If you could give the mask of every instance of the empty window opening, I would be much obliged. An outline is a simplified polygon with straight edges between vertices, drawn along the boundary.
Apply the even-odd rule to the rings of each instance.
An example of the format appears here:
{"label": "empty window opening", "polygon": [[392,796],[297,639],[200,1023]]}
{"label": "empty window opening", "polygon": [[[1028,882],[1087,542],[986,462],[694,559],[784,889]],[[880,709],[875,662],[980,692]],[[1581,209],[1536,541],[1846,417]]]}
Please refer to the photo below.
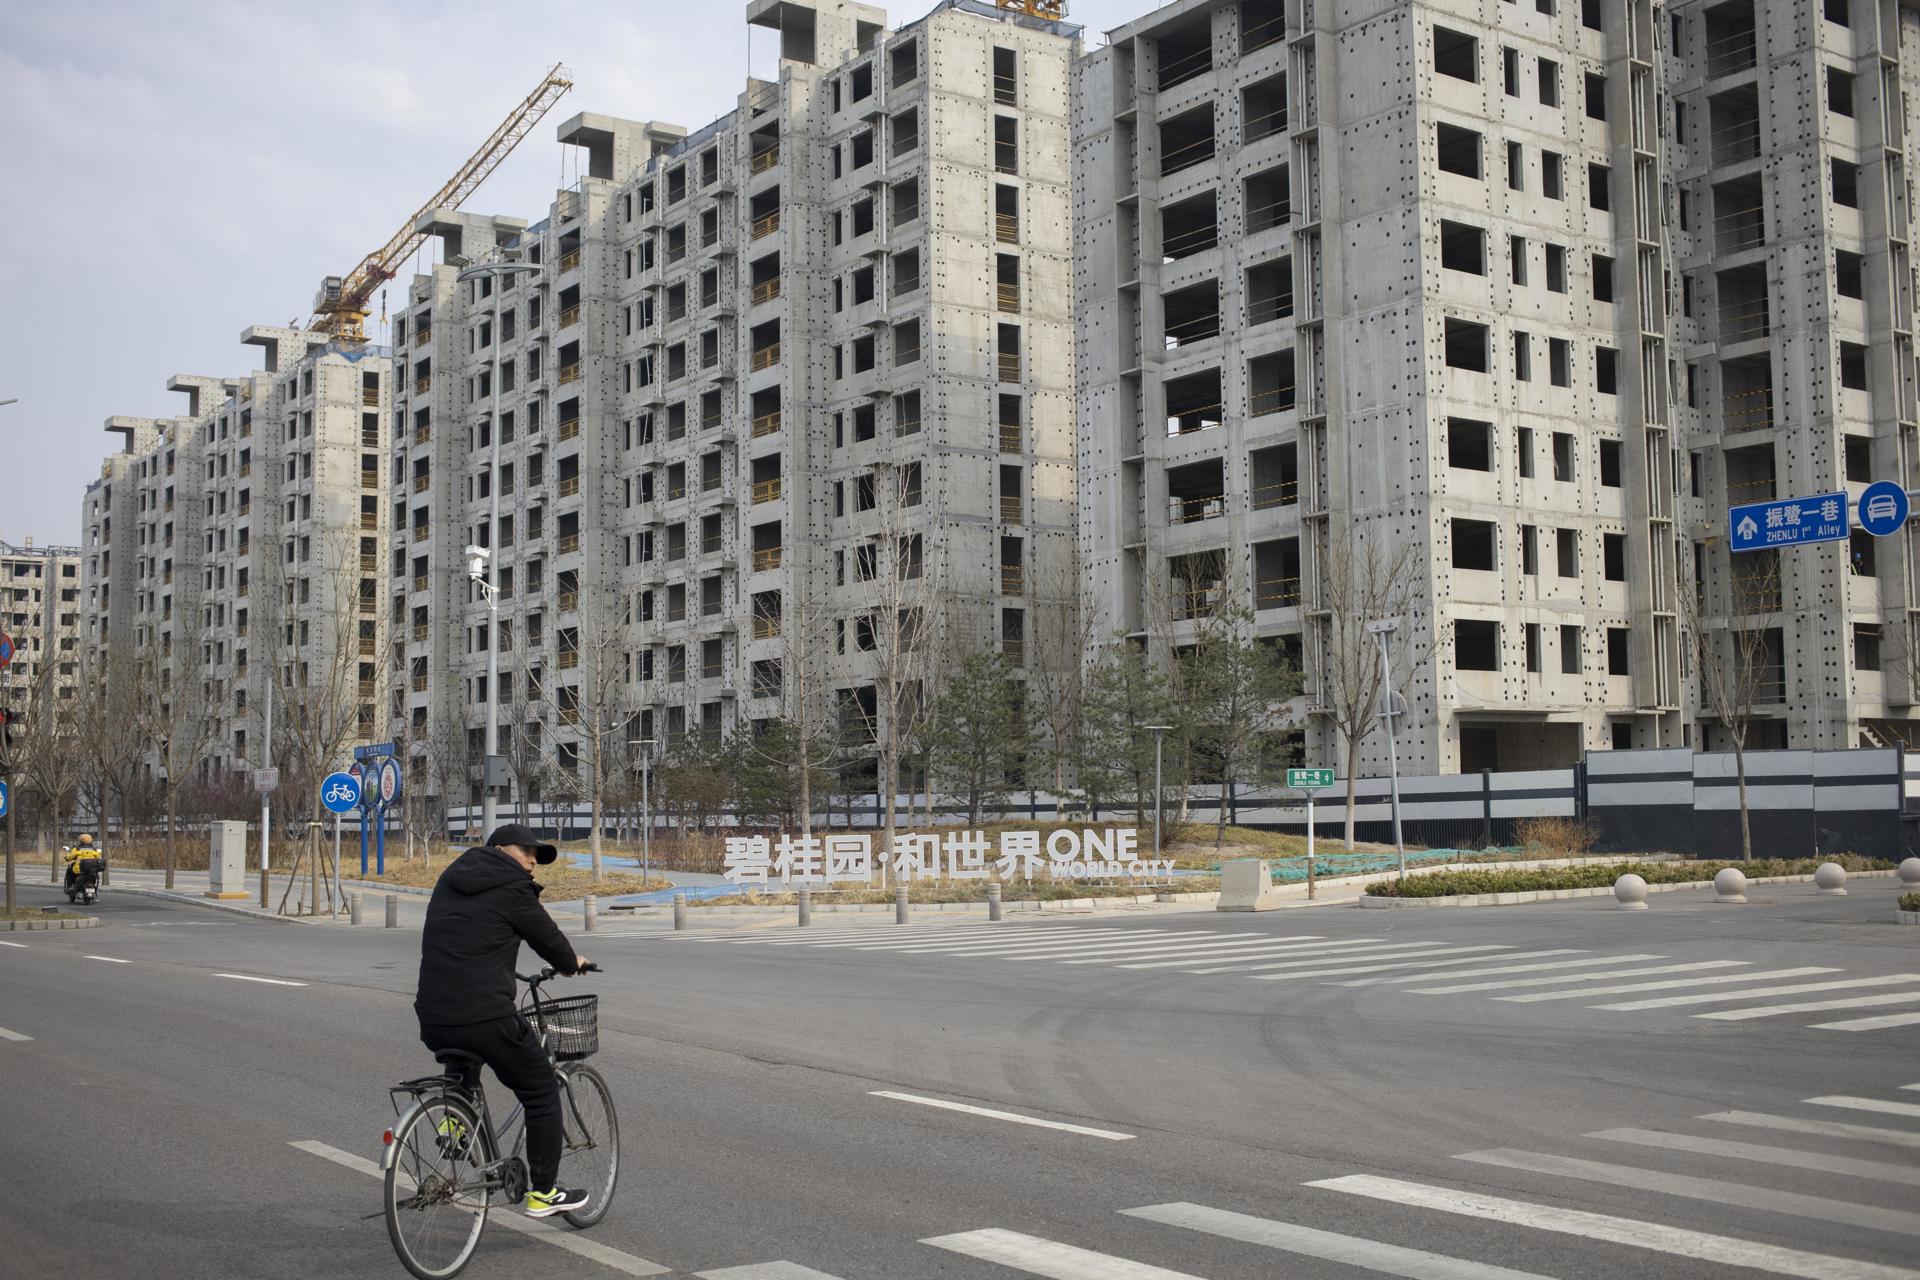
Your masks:
{"label": "empty window opening", "polygon": [[1288,166],[1282,165],[1275,168],[1249,175],[1243,183],[1245,218],[1248,235],[1284,225],[1290,218],[1290,175]]}
{"label": "empty window opening", "polygon": [[1219,243],[1218,192],[1210,189],[1192,197],[1160,207],[1163,261],[1169,262],[1191,256],[1215,248]]}
{"label": "empty window opening", "polygon": [[1249,326],[1255,326],[1291,316],[1294,309],[1293,281],[1290,257],[1250,267],[1247,272],[1247,309]]}
{"label": "empty window opening", "polygon": [[1864,298],[1863,279],[1864,260],[1862,255],[1839,249],[1836,253],[1836,290],[1841,296],[1858,300]]}
{"label": "empty window opening", "polygon": [[1439,74],[1477,83],[1479,78],[1478,41],[1474,36],[1448,28],[1436,25],[1433,30],[1434,42],[1433,66]]}
{"label": "empty window opening", "polygon": [[1215,368],[1167,381],[1163,384],[1166,407],[1166,435],[1171,436],[1185,434],[1221,425],[1223,420],[1221,371]]}
{"label": "empty window opening", "polygon": [[1840,379],[1842,387],[1855,390],[1866,390],[1868,386],[1868,347],[1843,341],[1840,345]]}
{"label": "empty window opening", "polygon": [[1248,362],[1248,389],[1251,415],[1257,416],[1293,410],[1296,406],[1295,361],[1294,351],[1290,349],[1254,358]]}
{"label": "empty window opening", "polygon": [[1487,326],[1462,319],[1449,317],[1445,322],[1445,362],[1448,367],[1484,373],[1489,371],[1489,330]]}
{"label": "empty window opening", "polygon": [[1583,670],[1581,645],[1582,641],[1582,627],[1564,624],[1559,627],[1559,644],[1562,674],[1578,674]]}
{"label": "empty window opening", "polygon": [[1211,68],[1211,12],[1202,12],[1195,21],[1160,35],[1156,41],[1159,66],[1158,87],[1162,91],[1207,73]]}
{"label": "empty window opening", "polygon": [[1610,675],[1625,676],[1630,674],[1629,654],[1630,650],[1628,629],[1623,627],[1607,627],[1606,632],[1608,671]]}
{"label": "empty window opening", "polygon": [[1848,434],[1844,436],[1844,468],[1846,481],[1856,483],[1870,483],[1873,479],[1872,444],[1871,437]]}
{"label": "empty window opening", "polygon": [[1622,445],[1620,441],[1603,439],[1599,443],[1600,483],[1603,487],[1622,488]]}
{"label": "empty window opening", "polygon": [[1215,152],[1215,129],[1213,104],[1209,102],[1163,122],[1160,126],[1161,175],[1171,175],[1203,163],[1212,158]]}
{"label": "empty window opening", "polygon": [[1491,522],[1456,517],[1452,522],[1452,564],[1454,568],[1484,571],[1491,571],[1497,568],[1496,558],[1497,536],[1496,526]]}
{"label": "empty window opening", "polygon": [[1493,469],[1492,423],[1460,418],[1448,418],[1447,424],[1448,466],[1459,469],[1489,472]]}
{"label": "empty window opening", "polygon": [[1443,171],[1475,179],[1483,178],[1482,151],[1482,135],[1472,130],[1442,122],[1436,125],[1438,167]]}
{"label": "empty window opening", "polygon": [[1851,208],[1858,208],[1858,166],[1850,162],[1835,159],[1831,163],[1833,198],[1836,205]]}
{"label": "empty window opening", "polygon": [[1248,143],[1286,132],[1288,127],[1287,79],[1284,72],[1248,85],[1242,92],[1242,124],[1244,141]]}
{"label": "empty window opening", "polygon": [[1551,441],[1555,482],[1570,483],[1575,480],[1575,439],[1571,433],[1561,432],[1553,432]]}
{"label": "empty window opening", "polygon": [[1878,672],[1882,666],[1882,627],[1877,624],[1854,624],[1853,663],[1855,669],[1865,672]]}
{"label": "empty window opening", "polygon": [[1443,219],[1440,224],[1441,256],[1443,268],[1475,275],[1486,275],[1486,232],[1482,228]]}
{"label": "empty window opening", "polygon": [[1466,671],[1499,671],[1499,623],[1491,621],[1457,619],[1454,624],[1455,669]]}
{"label": "empty window opening", "polygon": [[1603,568],[1604,576],[1607,581],[1625,582],[1626,578],[1626,535],[1619,533],[1606,533],[1602,535],[1603,545]]}
{"label": "empty window opening", "polygon": [[1854,76],[1836,67],[1828,67],[1826,71],[1828,109],[1835,114],[1852,118],[1855,114],[1854,97]]}
{"label": "empty window opening", "polygon": [[1172,349],[1218,336],[1220,329],[1220,302],[1218,281],[1207,280],[1162,294],[1165,347]]}
{"label": "empty window opening", "polygon": [[1561,528],[1556,530],[1556,567],[1558,577],[1572,579],[1579,577],[1579,552],[1577,530]]}

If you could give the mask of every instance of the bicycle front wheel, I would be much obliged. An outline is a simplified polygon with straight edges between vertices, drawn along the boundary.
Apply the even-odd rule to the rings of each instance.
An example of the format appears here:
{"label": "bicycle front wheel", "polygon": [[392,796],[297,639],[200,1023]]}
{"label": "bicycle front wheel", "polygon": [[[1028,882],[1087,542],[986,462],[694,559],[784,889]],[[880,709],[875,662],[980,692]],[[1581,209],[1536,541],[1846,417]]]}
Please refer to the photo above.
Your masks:
{"label": "bicycle front wheel", "polygon": [[395,1152],[384,1178],[384,1208],[390,1239],[402,1264],[419,1280],[447,1280],[465,1267],[476,1247],[489,1210],[490,1190],[481,1171],[485,1156],[475,1112],[453,1097],[437,1096],[423,1099],[394,1133]]}
{"label": "bicycle front wheel", "polygon": [[602,1075],[585,1063],[571,1063],[560,1069],[565,1088],[562,1103],[564,1134],[561,1183],[587,1191],[591,1199],[583,1209],[561,1215],[569,1224],[582,1229],[602,1220],[612,1201],[619,1173],[619,1144],[618,1121],[610,1091]]}

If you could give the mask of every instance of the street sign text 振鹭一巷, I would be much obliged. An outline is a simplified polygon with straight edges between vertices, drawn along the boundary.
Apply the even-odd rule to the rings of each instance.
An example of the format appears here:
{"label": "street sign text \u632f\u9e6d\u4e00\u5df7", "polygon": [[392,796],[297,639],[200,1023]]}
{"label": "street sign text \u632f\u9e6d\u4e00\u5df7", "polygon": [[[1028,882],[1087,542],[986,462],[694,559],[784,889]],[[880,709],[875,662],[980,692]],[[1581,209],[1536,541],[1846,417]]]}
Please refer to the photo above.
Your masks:
{"label": "street sign text \u632f\u9e6d\u4e00\u5df7", "polygon": [[1305,767],[1307,768],[1288,768],[1286,772],[1286,785],[1293,789],[1315,789],[1330,788],[1336,784],[1335,770],[1329,768]]}
{"label": "street sign text \u632f\u9e6d\u4e00\u5df7", "polygon": [[1729,507],[1728,519],[1729,547],[1734,553],[1804,543],[1847,539],[1850,531],[1848,495],[1840,492],[1800,497],[1783,498]]}

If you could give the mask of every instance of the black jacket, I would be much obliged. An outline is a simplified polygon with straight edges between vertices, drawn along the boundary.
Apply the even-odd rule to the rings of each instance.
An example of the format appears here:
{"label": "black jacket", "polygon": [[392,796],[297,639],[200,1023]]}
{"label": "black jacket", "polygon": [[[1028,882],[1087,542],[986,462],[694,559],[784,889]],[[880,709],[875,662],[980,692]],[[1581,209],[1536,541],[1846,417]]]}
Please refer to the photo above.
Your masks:
{"label": "black jacket", "polygon": [[515,1011],[515,967],[523,939],[556,971],[573,974],[576,951],[538,901],[542,886],[505,853],[487,846],[468,850],[444,871],[431,894],[422,941],[421,962],[415,1008],[422,1025],[469,1025],[512,1015]]}

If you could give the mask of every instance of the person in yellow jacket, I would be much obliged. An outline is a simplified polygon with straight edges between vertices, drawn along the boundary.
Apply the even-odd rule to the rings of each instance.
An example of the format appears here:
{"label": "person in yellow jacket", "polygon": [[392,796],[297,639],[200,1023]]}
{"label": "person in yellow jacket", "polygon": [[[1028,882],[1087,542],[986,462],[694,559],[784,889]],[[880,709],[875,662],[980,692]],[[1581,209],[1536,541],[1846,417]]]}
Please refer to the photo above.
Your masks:
{"label": "person in yellow jacket", "polygon": [[88,859],[93,861],[92,871],[96,880],[104,860],[102,850],[96,846],[91,834],[81,834],[76,844],[67,848],[64,855],[66,864],[65,877],[65,888],[70,893],[76,889],[85,870],[83,865]]}

